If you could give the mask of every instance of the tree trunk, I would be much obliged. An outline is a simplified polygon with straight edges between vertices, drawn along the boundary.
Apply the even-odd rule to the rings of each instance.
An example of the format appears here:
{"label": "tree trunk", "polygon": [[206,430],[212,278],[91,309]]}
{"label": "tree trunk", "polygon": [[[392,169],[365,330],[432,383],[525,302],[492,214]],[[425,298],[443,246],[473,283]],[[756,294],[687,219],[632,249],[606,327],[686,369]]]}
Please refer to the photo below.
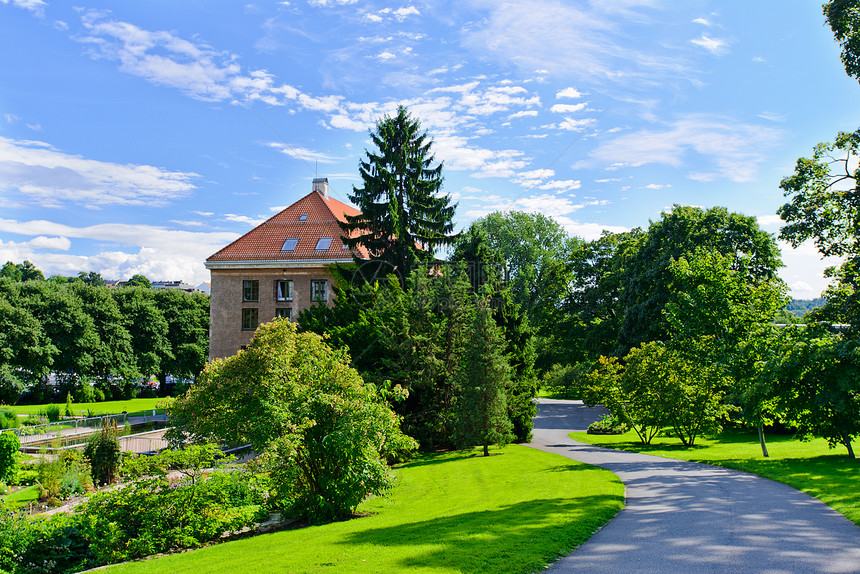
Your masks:
{"label": "tree trunk", "polygon": [[843,436],[843,442],[847,448],[849,457],[853,459],[855,458],[855,455],[851,444],[851,440],[850,435],[846,434],[844,435]]}
{"label": "tree trunk", "polygon": [[758,433],[763,457],[770,457],[767,449],[763,427],[760,423],[758,426]]}
{"label": "tree trunk", "polygon": [[486,442],[483,446],[483,456],[487,457],[488,455],[489,457],[488,445]]}
{"label": "tree trunk", "polygon": [[169,396],[169,394],[166,382],[166,373],[162,372],[158,376],[159,383],[158,390],[158,397],[164,397]]}

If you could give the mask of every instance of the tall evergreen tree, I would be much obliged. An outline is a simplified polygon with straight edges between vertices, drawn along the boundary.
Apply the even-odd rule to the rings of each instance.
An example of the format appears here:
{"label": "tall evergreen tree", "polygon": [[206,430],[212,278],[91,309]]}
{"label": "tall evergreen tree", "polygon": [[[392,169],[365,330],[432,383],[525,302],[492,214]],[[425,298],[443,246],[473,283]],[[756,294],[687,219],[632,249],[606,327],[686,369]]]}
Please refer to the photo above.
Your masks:
{"label": "tall evergreen tree", "polygon": [[481,445],[485,456],[489,455],[488,448],[490,444],[506,445],[513,437],[511,420],[508,416],[506,400],[506,389],[510,385],[511,370],[507,360],[502,353],[504,342],[502,335],[494,320],[487,300],[479,296],[473,317],[471,338],[467,343],[461,366],[455,374],[455,382],[459,388],[457,408],[458,432],[458,441],[462,446]]}
{"label": "tall evergreen tree", "polygon": [[395,117],[386,116],[376,124],[376,131],[369,133],[377,152],[366,150],[367,159],[360,161],[359,171],[364,185],[360,188],[354,187],[349,199],[362,211],[360,215],[346,217],[347,221],[341,224],[344,234],[344,242],[352,249],[361,246],[369,252],[372,260],[390,265],[404,278],[416,262],[432,260],[435,249],[450,244],[454,239],[452,218],[457,204],[451,204],[450,196],[441,194],[442,179],[442,163],[436,164],[431,149],[433,142],[421,128],[418,120],[412,118],[404,107],[400,106]]}

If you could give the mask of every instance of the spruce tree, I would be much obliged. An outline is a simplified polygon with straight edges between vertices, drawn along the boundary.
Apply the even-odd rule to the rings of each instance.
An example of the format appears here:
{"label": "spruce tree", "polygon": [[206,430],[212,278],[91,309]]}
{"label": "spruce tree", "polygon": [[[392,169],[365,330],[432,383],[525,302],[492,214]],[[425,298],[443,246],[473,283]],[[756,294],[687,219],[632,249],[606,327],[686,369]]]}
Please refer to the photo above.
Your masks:
{"label": "spruce tree", "polygon": [[482,445],[484,457],[489,455],[488,448],[490,444],[506,445],[513,437],[511,433],[512,425],[507,410],[506,398],[507,388],[510,384],[511,370],[507,360],[502,352],[504,341],[500,330],[494,321],[488,300],[480,296],[476,302],[471,332],[471,339],[467,342],[461,365],[455,375],[455,382],[459,390],[457,407],[458,437],[461,446]]}
{"label": "spruce tree", "polygon": [[345,242],[349,248],[364,247],[372,259],[385,267],[390,264],[404,279],[416,262],[432,260],[436,248],[448,245],[454,240],[452,219],[457,205],[451,203],[450,196],[441,194],[442,179],[442,163],[437,164],[431,150],[433,141],[421,129],[418,120],[412,118],[404,107],[400,106],[395,117],[386,116],[376,124],[376,130],[369,134],[377,152],[366,150],[366,159],[360,161],[359,171],[364,185],[359,189],[354,186],[349,198],[361,211],[360,215],[346,217],[347,221],[341,224]]}

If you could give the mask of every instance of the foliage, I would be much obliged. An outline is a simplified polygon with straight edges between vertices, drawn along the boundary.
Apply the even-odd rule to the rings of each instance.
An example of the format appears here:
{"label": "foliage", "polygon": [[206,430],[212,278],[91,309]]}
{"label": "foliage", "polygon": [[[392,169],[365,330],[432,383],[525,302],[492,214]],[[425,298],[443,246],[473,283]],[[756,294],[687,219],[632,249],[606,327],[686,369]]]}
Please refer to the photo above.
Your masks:
{"label": "foliage", "polygon": [[17,455],[20,448],[20,441],[16,435],[12,432],[0,432],[0,482],[7,483],[14,482],[18,471]]}
{"label": "foliage", "polygon": [[362,212],[357,216],[346,216],[346,223],[342,223],[344,242],[353,250],[361,246],[369,253],[372,261],[379,261],[405,278],[416,262],[432,260],[435,249],[450,244],[454,238],[452,220],[456,206],[451,204],[449,195],[440,195],[442,183],[442,164],[434,165],[435,159],[431,151],[433,142],[421,129],[419,121],[412,118],[404,107],[400,106],[395,117],[386,116],[376,124],[376,129],[369,134],[377,152],[366,151],[367,160],[360,160],[359,169],[363,184],[361,188],[354,187],[349,199]]}
{"label": "foliage", "polygon": [[541,214],[511,211],[492,213],[474,222],[474,227],[482,233],[491,249],[499,255],[507,268],[514,302],[534,321],[551,312],[566,291],[565,284],[570,278],[570,271],[566,263],[581,244],[580,239],[569,237],[563,227],[552,218]]}
{"label": "foliage", "polygon": [[5,429],[16,428],[20,427],[20,422],[16,413],[12,409],[0,407],[0,429]]}
{"label": "foliage", "polygon": [[689,349],[671,348],[657,342],[646,343],[634,348],[625,356],[623,365],[615,358],[600,357],[596,370],[589,375],[590,385],[585,389],[584,400],[589,405],[602,404],[635,431],[641,442],[647,445],[665,427],[670,427],[683,444],[692,446],[701,433],[719,428],[719,421],[729,408],[721,402],[727,383],[722,368],[707,361],[697,361],[693,359],[711,343],[708,339],[688,342]]}
{"label": "foliage", "polygon": [[61,419],[60,407],[57,405],[50,404],[52,405],[47,405],[44,409],[44,415],[48,422],[57,422]]}
{"label": "foliage", "polygon": [[830,0],[823,5],[823,10],[827,23],[832,29],[835,39],[839,42],[842,49],[841,58],[848,75],[860,81],[860,0]]}
{"label": "foliage", "polygon": [[[262,486],[252,474],[240,469],[203,471],[212,466],[216,450],[214,445],[191,446],[185,451],[167,451],[151,458],[138,458],[131,464],[137,479],[115,489],[94,494],[76,511],[81,517],[84,534],[96,563],[105,564],[138,558],[161,552],[191,547],[216,539],[224,533],[241,529],[267,516]],[[178,471],[182,479],[171,478],[171,471]]]}
{"label": "foliage", "polygon": [[93,482],[98,485],[112,484],[116,480],[122,459],[122,454],[118,439],[118,431],[115,419],[104,419],[99,433],[95,434],[89,438],[83,452],[91,467]]}
{"label": "foliage", "polygon": [[37,280],[44,280],[45,278],[42,272],[36,268],[32,262],[26,260],[22,263],[16,264],[11,261],[7,261],[0,270],[0,277],[7,277],[15,281],[19,282]]}
{"label": "foliage", "polygon": [[685,257],[694,256],[697,248],[728,258],[726,266],[747,284],[755,286],[773,282],[777,276],[776,272],[781,263],[778,249],[772,236],[760,229],[756,219],[717,207],[706,210],[694,207],[675,206],[671,212],[663,213],[659,221],[651,223],[647,232],[630,255],[625,257],[621,295],[619,301],[623,316],[618,337],[620,354],[642,342],[667,339],[668,324],[663,312],[666,305],[677,293],[672,286],[677,280],[670,269],[672,262]]}
{"label": "foliage", "polygon": [[624,434],[627,430],[627,425],[612,413],[605,413],[598,422],[596,421],[590,424],[587,429],[588,434]]}
{"label": "foliage", "polygon": [[124,287],[140,287],[146,289],[151,289],[151,282],[148,278],[141,274],[135,274],[125,283]]}
{"label": "foliage", "polygon": [[169,406],[175,432],[186,432],[195,440],[212,439],[231,444],[251,444],[262,454],[260,464],[270,471],[274,490],[283,503],[314,521],[324,521],[348,515],[369,494],[382,494],[392,486],[392,478],[383,458],[388,454],[416,447],[414,441],[400,432],[398,417],[386,406],[373,385],[367,385],[349,364],[345,352],[332,350],[317,334],[296,332],[294,326],[284,320],[261,325],[247,349],[232,357],[208,363],[198,383]]}
{"label": "foliage", "polygon": [[458,443],[462,446],[482,445],[484,456],[489,456],[489,444],[505,445],[513,438],[511,421],[508,415],[506,401],[507,389],[510,385],[510,366],[502,353],[503,341],[501,333],[492,316],[487,299],[479,298],[473,315],[470,332],[461,361],[454,374],[454,380],[459,392],[456,406]]}
{"label": "foliage", "polygon": [[[460,361],[468,334],[468,316],[474,306],[471,279],[494,267],[473,260],[446,264],[416,270],[407,279],[408,290],[395,278],[348,289],[336,283],[337,298],[334,308],[316,307],[298,317],[301,329],[327,334],[334,347],[348,347],[353,364],[366,380],[374,382],[379,389],[399,386],[408,391],[408,399],[392,403],[392,408],[403,417],[403,431],[416,438],[424,449],[453,448],[456,444],[456,390],[453,378]],[[516,441],[529,442],[535,408],[532,400],[537,391],[534,363],[533,335],[526,318],[512,301],[508,292],[485,277],[481,289],[488,289],[494,319],[505,335],[503,353],[512,369],[512,384],[507,390],[506,402]]]}
{"label": "foliage", "polygon": [[542,381],[542,387],[558,398],[571,399],[576,399],[581,398],[584,386],[588,384],[588,376],[594,369],[597,363],[589,361],[585,361],[572,365],[566,365],[554,364],[544,375]]}
{"label": "foliage", "polygon": [[601,355],[612,355],[618,347],[618,336],[624,317],[624,308],[621,302],[627,261],[636,251],[644,236],[640,228],[624,233],[604,232],[600,238],[586,243],[581,243],[571,256],[571,282],[561,308],[561,317],[555,323],[555,342],[557,346],[566,350],[568,354],[564,361],[594,360]]}
{"label": "foliage", "polygon": [[855,457],[851,442],[860,435],[860,347],[855,339],[844,340],[834,335],[808,328],[794,333],[792,344],[788,347],[779,365],[775,390],[785,410],[787,419],[796,427],[798,436],[802,438],[817,436],[826,438],[831,447],[842,444],[847,450],[850,458]]}
{"label": "foliage", "polygon": [[36,468],[37,472],[37,483],[40,488],[39,498],[50,505],[55,505],[73,496],[81,494],[93,486],[90,476],[90,469],[79,451],[72,449],[61,451],[61,455],[54,460],[44,458],[40,460]]}
{"label": "foliage", "polygon": [[105,281],[98,272],[92,271],[86,272],[80,271],[77,276],[80,281],[87,285],[94,287],[101,287],[105,286]]}

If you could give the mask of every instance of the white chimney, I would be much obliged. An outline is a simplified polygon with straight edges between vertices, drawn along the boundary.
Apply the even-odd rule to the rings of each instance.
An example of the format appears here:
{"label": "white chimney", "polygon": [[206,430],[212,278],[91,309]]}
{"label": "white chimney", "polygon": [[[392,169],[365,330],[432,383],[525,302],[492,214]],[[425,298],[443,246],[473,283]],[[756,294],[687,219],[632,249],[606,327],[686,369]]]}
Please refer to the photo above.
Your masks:
{"label": "white chimney", "polygon": [[313,191],[319,192],[324,198],[328,198],[328,178],[313,178]]}

